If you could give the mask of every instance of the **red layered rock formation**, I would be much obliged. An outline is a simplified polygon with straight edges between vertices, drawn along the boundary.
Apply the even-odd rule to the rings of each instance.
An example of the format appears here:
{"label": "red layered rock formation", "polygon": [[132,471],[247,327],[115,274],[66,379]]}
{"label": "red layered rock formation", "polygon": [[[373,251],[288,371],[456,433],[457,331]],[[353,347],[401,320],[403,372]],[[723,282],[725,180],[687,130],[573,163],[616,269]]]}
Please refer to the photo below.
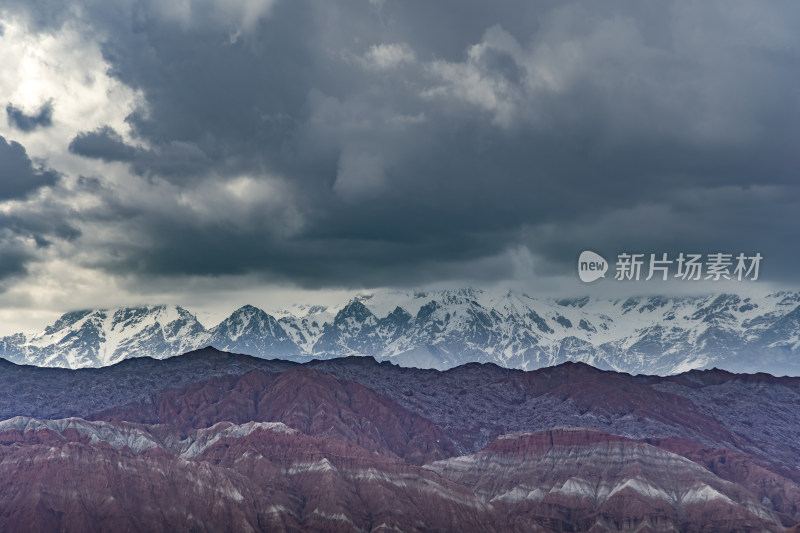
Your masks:
{"label": "red layered rock formation", "polygon": [[702,466],[722,479],[743,487],[765,505],[775,511],[786,526],[800,523],[800,480],[797,471],[780,472],[760,458],[724,449],[707,447],[684,439],[673,438],[661,439],[644,439],[647,443],[683,456]]}
{"label": "red layered rock formation", "polygon": [[[775,511],[773,503],[763,499],[764,492],[753,482],[748,487],[729,481],[687,458],[649,444],[599,432],[576,428],[565,428],[531,434],[501,436],[480,453],[436,462],[425,466],[452,480],[472,488],[477,496],[505,515],[514,527],[521,531],[530,523],[562,531],[780,531],[798,519],[797,513]],[[797,485],[782,478],[784,494],[797,501]],[[743,461],[738,466],[742,471],[752,466]],[[740,472],[729,477],[747,475]]]}
{"label": "red layered rock formation", "polygon": [[521,382],[527,394],[538,397],[546,395],[571,404],[580,415],[593,414],[599,419],[614,420],[624,417],[635,422],[651,421],[668,426],[678,425],[707,440],[714,442],[736,443],[739,439],[712,417],[700,412],[692,402],[681,396],[656,389],[644,383],[631,379],[629,375],[610,372],[603,372],[584,364],[570,363],[557,367],[510,377],[508,381]]}
{"label": "red layered rock formation", "polygon": [[183,430],[206,427],[221,421],[240,423],[251,421],[281,422],[306,434],[350,441],[371,451],[399,457],[411,463],[419,464],[456,455],[456,446],[430,421],[401,407],[395,402],[351,381],[337,379],[308,368],[300,367],[283,373],[274,379],[261,371],[253,371],[240,377],[219,378],[157,395],[151,402],[131,404],[88,417],[96,420],[165,423]]}
{"label": "red layered rock formation", "polygon": [[[367,361],[318,363],[327,373],[301,366],[267,372],[257,370],[228,376],[225,368],[214,368],[215,375],[169,391],[165,383],[152,384],[143,400],[124,403],[89,417],[47,420],[21,416],[0,422],[0,531],[547,531],[784,531],[800,522],[800,460],[792,447],[794,384],[779,380],[722,379],[712,373],[682,380],[626,376],[572,364],[525,374],[477,364],[445,373],[402,369]],[[764,399],[767,415],[744,414],[740,423],[725,412],[723,400],[701,403],[698,398],[733,400],[747,394]],[[483,450],[467,456],[452,443],[482,440]],[[610,431],[556,427],[566,422],[575,427],[585,420]],[[496,436],[501,429],[531,427],[547,430]],[[77,380],[74,393],[88,395],[93,382]],[[782,446],[779,460],[770,460]]]}
{"label": "red layered rock formation", "polygon": [[[218,424],[208,429],[194,430],[184,439],[155,428],[73,420],[68,424],[16,419],[16,427],[0,426],[0,531],[68,531],[72,532],[125,531],[247,531],[336,532],[393,530],[418,531],[497,531],[491,520],[491,510],[468,489],[418,467],[371,452],[346,441],[306,436],[281,424]],[[143,449],[135,452],[129,445],[133,442]]]}

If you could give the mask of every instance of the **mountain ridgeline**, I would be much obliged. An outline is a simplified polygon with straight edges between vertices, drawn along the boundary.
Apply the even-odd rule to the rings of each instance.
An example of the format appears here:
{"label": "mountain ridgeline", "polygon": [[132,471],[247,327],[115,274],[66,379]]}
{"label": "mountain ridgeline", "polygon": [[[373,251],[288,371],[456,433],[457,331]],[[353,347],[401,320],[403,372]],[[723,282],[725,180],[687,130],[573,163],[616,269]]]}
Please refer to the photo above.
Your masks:
{"label": "mountain ridgeline", "polygon": [[403,531],[513,532],[754,532],[795,533],[800,523],[800,378],[699,369],[672,376],[634,376],[570,362],[529,372],[474,362],[445,371],[401,367],[367,357],[348,357],[299,363],[226,353],[208,348],[165,360],[137,358],[99,369],[43,368],[0,362],[0,531],[69,532],[172,531],[366,532]]}
{"label": "mountain ridgeline", "polygon": [[341,307],[297,306],[271,314],[247,304],[210,329],[183,307],[151,306],[105,310],[86,310],[67,313],[38,335],[15,334],[0,339],[0,356],[19,364],[74,368],[107,366],[129,358],[145,356],[162,359],[207,346],[263,358],[280,358],[299,361],[345,356],[370,356],[408,367],[446,369],[470,362],[491,362],[504,367],[529,370],[571,361],[584,362],[600,368],[625,372],[668,375],[698,368],[721,367],[732,371],[800,375],[800,292],[783,292],[757,297],[726,294],[698,297],[674,297],[542,299],[511,291],[495,293],[469,289],[409,293],[386,291],[357,296]]}

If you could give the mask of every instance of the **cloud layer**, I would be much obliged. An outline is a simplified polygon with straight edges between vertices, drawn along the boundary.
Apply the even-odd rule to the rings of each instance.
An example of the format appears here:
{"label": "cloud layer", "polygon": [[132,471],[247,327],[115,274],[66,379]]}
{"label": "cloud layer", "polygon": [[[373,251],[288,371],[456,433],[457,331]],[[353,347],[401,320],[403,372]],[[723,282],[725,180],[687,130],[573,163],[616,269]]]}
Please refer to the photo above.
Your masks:
{"label": "cloud layer", "polygon": [[[26,263],[60,260],[114,277],[135,277],[142,284],[158,277],[255,275],[267,282],[288,282],[307,287],[413,285],[457,279],[478,282],[572,274],[572,262],[584,247],[606,252],[759,251],[765,256],[765,274],[778,283],[797,284],[798,240],[800,104],[800,10],[794,2],[722,2],[682,3],[469,1],[417,2],[376,1],[184,0],[167,4],[149,0],[69,1],[5,2],[4,23],[26,35],[65,39],[66,34],[101,52],[102,64],[79,79],[99,79],[96,95],[117,83],[115,100],[124,113],[82,122],[67,103],[68,94],[42,94],[36,103],[8,103],[6,137],[22,144],[0,142],[3,181],[1,198],[18,202],[15,227],[33,226],[46,211],[52,232],[38,237],[54,244],[43,252],[34,239],[4,276],[17,275]],[[41,146],[42,167],[33,167],[23,147]],[[31,80],[19,62],[16,91]],[[34,199],[29,193],[43,187],[51,191]],[[66,239],[55,227],[76,229]],[[50,81],[72,74],[55,70]],[[53,171],[68,177],[58,186]]]}
{"label": "cloud layer", "polygon": [[12,104],[8,104],[6,108],[9,123],[18,129],[24,132],[29,132],[41,127],[47,127],[52,125],[52,120],[53,110],[52,101],[46,101],[35,114],[27,114],[22,110]]}

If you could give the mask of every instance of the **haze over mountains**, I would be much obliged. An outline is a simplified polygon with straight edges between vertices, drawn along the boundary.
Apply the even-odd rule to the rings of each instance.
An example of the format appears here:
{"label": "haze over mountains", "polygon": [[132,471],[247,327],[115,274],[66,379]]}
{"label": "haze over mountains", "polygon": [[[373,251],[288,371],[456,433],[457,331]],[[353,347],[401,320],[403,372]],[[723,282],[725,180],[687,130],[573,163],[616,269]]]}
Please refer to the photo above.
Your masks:
{"label": "haze over mountains", "polygon": [[582,361],[597,367],[633,373],[670,374],[697,368],[719,367],[736,371],[764,371],[779,375],[800,375],[800,292],[782,292],[759,297],[726,294],[698,297],[646,297],[611,300],[594,298],[542,299],[511,291],[496,293],[464,289],[409,293],[386,291],[357,296],[342,307],[298,306],[271,315],[256,307],[244,306],[213,327],[207,328],[189,311],[181,307],[152,306],[106,310],[87,310],[68,313],[37,335],[16,334],[0,339],[0,356],[20,364],[74,368],[106,366],[134,356],[165,358],[210,345],[222,350],[268,358],[302,360],[343,356],[372,356],[406,366],[445,369],[469,362],[491,362],[510,368],[533,369],[569,361]]}
{"label": "haze over mountains", "polygon": [[204,350],[165,360],[139,358],[101,369],[40,368],[0,362],[0,531],[370,531],[552,532],[559,531],[786,531],[800,523],[800,378],[734,374],[719,370],[693,371],[670,377],[632,376],[573,363],[527,372],[474,363],[444,371],[405,368],[364,357],[313,361],[303,364]]}

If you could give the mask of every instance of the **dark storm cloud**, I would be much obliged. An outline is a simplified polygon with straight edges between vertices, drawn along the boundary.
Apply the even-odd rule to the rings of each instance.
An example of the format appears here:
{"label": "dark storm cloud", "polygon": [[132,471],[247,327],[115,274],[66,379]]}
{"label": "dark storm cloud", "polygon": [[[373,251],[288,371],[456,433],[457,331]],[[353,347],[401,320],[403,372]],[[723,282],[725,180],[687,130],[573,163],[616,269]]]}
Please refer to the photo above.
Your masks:
{"label": "dark storm cloud", "polygon": [[106,126],[94,131],[80,133],[69,143],[69,151],[75,154],[90,158],[100,159],[107,162],[115,161],[130,162],[136,158],[137,152],[135,148],[125,144],[121,136],[110,127]]}
{"label": "dark storm cloud", "polygon": [[[152,1],[102,2],[84,11],[103,39],[103,52],[116,79],[143,92],[147,105],[127,117],[133,133],[148,149],[128,145],[110,128],[78,134],[69,150],[84,157],[129,163],[137,174],[161,178],[186,193],[240,176],[279,176],[287,188],[285,203],[244,211],[235,202],[215,208],[239,213],[232,223],[197,215],[204,210],[120,205],[101,216],[125,216],[141,240],[121,246],[102,265],[111,270],[163,274],[218,274],[256,272],[309,285],[416,283],[441,279],[475,264],[474,277],[506,275],[487,259],[524,244],[549,265],[568,271],[582,246],[669,252],[687,246],[710,252],[721,246],[745,250],[768,246],[784,280],[796,281],[798,252],[778,244],[798,239],[796,189],[800,168],[796,141],[800,136],[800,42],[794,29],[800,25],[800,10],[795,3],[649,3],[609,2],[330,2],[280,1],[244,28],[223,17],[175,21]],[[303,222],[288,232],[273,230],[295,211]]]}
{"label": "dark storm cloud", "polygon": [[121,136],[114,130],[107,125],[94,131],[80,133],[69,143],[69,151],[74,154],[89,158],[99,159],[108,162],[121,162],[130,163],[133,170],[139,175],[159,175],[177,178],[189,175],[195,176],[202,173],[208,161],[206,155],[193,144],[174,141],[154,150],[148,150],[134,147],[126,144]]}
{"label": "dark storm cloud", "polygon": [[[36,258],[35,249],[49,246],[51,237],[67,240],[74,239],[78,235],[63,220],[63,213],[60,208],[55,211],[44,209],[39,212],[21,216],[4,214],[0,214],[0,290],[4,290],[7,278],[25,273],[27,265]],[[21,200],[39,188],[56,185],[59,175],[51,170],[37,167],[29,158],[24,147],[15,141],[8,142],[0,135],[0,201],[13,200]]]}
{"label": "dark storm cloud", "polygon": [[35,167],[29,158],[24,147],[15,141],[7,142],[5,138],[0,135],[0,200],[17,199],[22,198],[41,187],[52,185],[56,182],[58,175],[50,170]]}
{"label": "dark storm cloud", "polygon": [[18,277],[26,274],[30,264],[42,260],[40,252],[51,247],[55,241],[68,242],[74,242],[80,235],[80,231],[64,220],[64,206],[45,204],[39,206],[36,211],[15,215],[0,214],[0,292],[5,291]]}
{"label": "dark storm cloud", "polygon": [[32,260],[33,256],[25,246],[15,241],[10,242],[4,235],[0,239],[0,249],[3,253],[0,257],[0,290],[4,289],[3,283],[7,278],[24,273],[26,265]]}
{"label": "dark storm cloud", "polygon": [[38,128],[47,127],[52,126],[53,104],[52,100],[44,103],[35,114],[27,114],[23,111],[10,103],[6,106],[6,111],[9,123],[18,129],[24,132],[30,132]]}

